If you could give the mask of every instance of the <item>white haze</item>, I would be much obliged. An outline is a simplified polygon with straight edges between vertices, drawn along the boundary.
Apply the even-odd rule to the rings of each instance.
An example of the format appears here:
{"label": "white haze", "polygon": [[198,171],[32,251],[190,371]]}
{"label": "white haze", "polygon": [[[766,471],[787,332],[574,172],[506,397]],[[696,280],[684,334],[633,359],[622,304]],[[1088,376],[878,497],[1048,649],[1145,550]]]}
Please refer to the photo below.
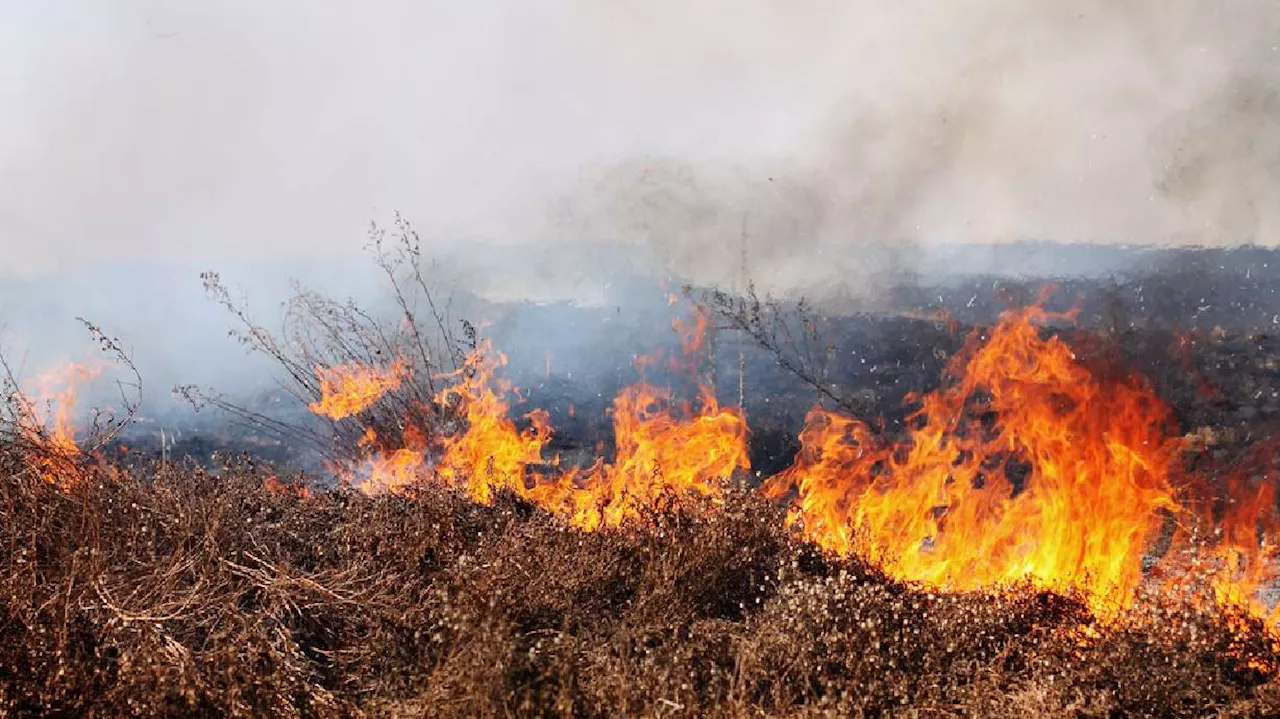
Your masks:
{"label": "white haze", "polygon": [[[75,313],[130,331],[142,355],[164,344],[190,345],[195,332],[221,338],[226,325],[208,321],[193,269],[329,261],[330,274],[359,255],[367,223],[400,209],[482,292],[507,297],[596,297],[621,265],[655,266],[703,282],[737,282],[744,244],[750,273],[765,289],[867,291],[890,269],[909,268],[938,245],[1031,239],[1144,244],[1280,244],[1280,4],[1270,0],[971,0],[967,2],[838,0],[582,0],[262,1],[0,0],[0,283],[24,277],[36,294],[50,276],[102,277],[54,303],[28,301],[26,292],[0,297],[0,318],[30,346],[49,321],[64,328]],[[150,281],[174,273],[193,288],[188,296],[159,294],[180,280]],[[181,366],[188,355],[169,348],[165,362]],[[151,306],[149,322],[135,319],[138,305]]]}

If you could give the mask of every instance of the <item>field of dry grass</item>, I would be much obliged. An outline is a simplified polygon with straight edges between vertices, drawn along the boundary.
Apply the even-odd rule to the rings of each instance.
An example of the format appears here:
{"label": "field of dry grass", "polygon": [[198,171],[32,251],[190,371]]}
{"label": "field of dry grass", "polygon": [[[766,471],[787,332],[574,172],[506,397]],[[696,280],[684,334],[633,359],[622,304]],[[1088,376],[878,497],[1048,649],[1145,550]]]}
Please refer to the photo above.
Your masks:
{"label": "field of dry grass", "polygon": [[171,464],[105,472],[91,467],[66,491],[32,474],[21,457],[6,451],[0,479],[0,537],[6,551],[0,636],[0,713],[15,716],[653,716],[977,715],[981,716],[1260,715],[1280,713],[1279,658],[1262,628],[1241,618],[1194,611],[1167,597],[1144,601],[1120,628],[1099,626],[1072,599],[1021,589],[981,595],[940,595],[897,584],[855,561],[826,557],[782,531],[781,510],[747,493],[734,493],[724,507],[659,507],[633,528],[584,534],[509,496],[483,508],[446,489],[424,488],[417,498],[371,497],[348,491],[298,493],[271,483],[269,471],[237,458],[215,473]]}
{"label": "field of dry grass", "polygon": [[[685,466],[660,453],[634,471],[538,487],[618,488],[598,495],[626,509],[619,520],[575,529],[564,506],[528,489],[529,470],[547,471],[539,436],[516,431],[506,399],[471,362],[482,343],[474,327],[438,312],[412,230],[400,223],[397,250],[375,248],[404,314],[383,322],[351,305],[303,292],[290,305],[288,342],[257,325],[211,273],[205,286],[241,325],[240,341],[279,364],[300,407],[321,406],[332,391],[323,368],[376,369],[390,356],[404,363],[391,390],[317,425],[291,426],[199,391],[184,394],[317,453],[335,469],[408,454],[420,463],[398,494],[303,487],[243,454],[186,459],[120,450],[118,433],[139,407],[125,392],[122,416],[94,414],[87,431],[47,420],[11,375],[0,386],[0,527],[7,565],[0,579],[0,716],[563,716],[567,717],[978,716],[1280,716],[1280,644],[1255,611],[1231,609],[1205,581],[1186,581],[1185,562],[1148,566],[1139,598],[1118,617],[1096,618],[1098,595],[1061,596],[1032,586],[983,586],[982,592],[946,593],[897,581],[851,552],[829,555],[788,527],[785,506],[741,485],[721,493],[724,478],[747,482],[743,462],[693,473],[705,492],[637,492],[664,468]],[[1147,449],[1171,463],[1185,429],[1205,436],[1193,477],[1218,478],[1274,413],[1274,346],[1266,337],[1217,338],[1175,363],[1162,336],[1147,343],[1156,361],[1117,351],[1121,366],[1149,367],[1188,386],[1160,384],[1187,424]],[[833,395],[812,316],[753,300],[718,308],[791,379],[844,407],[861,394]],[[919,385],[913,372],[933,376],[960,339],[919,322],[875,325],[854,344],[888,351],[868,372],[884,403]],[[661,415],[654,426],[681,431],[613,433],[613,445],[678,449],[689,443],[688,423]],[[746,443],[748,430],[738,414],[709,411],[711,436]],[[1030,330],[1015,357],[1076,357]],[[1241,549],[1257,543],[1250,524],[1268,516],[1260,499],[1258,516],[1241,514]],[[104,350],[133,370],[119,344],[87,325]],[[1055,394],[1099,385],[1077,368]],[[1062,431],[1088,438],[1108,408]],[[441,401],[439,377],[465,389],[466,401]],[[537,449],[495,469],[498,449]],[[685,360],[699,383],[707,368],[686,345]],[[1140,510],[1136,520],[1153,528],[1173,516]],[[421,328],[411,297],[423,297],[432,319]],[[768,383],[762,398],[790,396],[781,383]],[[848,495],[828,502],[834,515],[847,515]],[[1117,337],[1089,335],[1078,343],[1082,350]],[[499,479],[476,494],[480,468]],[[1078,582],[1043,586],[1088,586],[1088,572],[1068,572]],[[448,449],[475,446],[460,463]],[[1060,495],[1077,509],[1086,493]],[[1142,554],[1120,555],[1136,572]],[[1227,441],[1239,421],[1250,434]],[[624,417],[653,414],[633,406]]]}

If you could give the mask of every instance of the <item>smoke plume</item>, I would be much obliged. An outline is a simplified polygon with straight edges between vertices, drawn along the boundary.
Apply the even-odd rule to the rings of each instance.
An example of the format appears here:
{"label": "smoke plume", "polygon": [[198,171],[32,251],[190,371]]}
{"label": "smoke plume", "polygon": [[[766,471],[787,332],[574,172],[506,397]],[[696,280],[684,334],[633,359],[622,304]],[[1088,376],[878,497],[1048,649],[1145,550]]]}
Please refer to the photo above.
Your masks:
{"label": "smoke plume", "polygon": [[[1276,244],[1280,207],[1280,6],[1270,0],[874,2],[867,0],[652,0],[509,2],[332,2],[106,3],[82,0],[7,7],[0,25],[0,230],[5,278],[26,277],[32,293],[5,299],[3,322],[17,327],[39,311],[109,317],[139,304],[161,306],[169,344],[198,332],[220,336],[193,299],[156,296],[174,273],[199,288],[191,269],[308,261],[348,268],[369,221],[403,211],[476,290],[506,297],[595,297],[622,271],[666,273],[731,286],[750,276],[767,291],[867,292],[949,245],[1029,240],[1166,245]],[[53,304],[36,298],[51,277],[71,274],[99,278]]]}

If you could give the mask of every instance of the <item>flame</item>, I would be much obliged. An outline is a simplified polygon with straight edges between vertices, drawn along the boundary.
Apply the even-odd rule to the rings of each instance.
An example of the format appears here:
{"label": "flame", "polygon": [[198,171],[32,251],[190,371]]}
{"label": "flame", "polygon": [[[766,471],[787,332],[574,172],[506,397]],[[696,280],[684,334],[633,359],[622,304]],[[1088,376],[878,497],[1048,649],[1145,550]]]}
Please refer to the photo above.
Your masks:
{"label": "flame", "polygon": [[46,481],[63,486],[73,485],[78,475],[71,463],[82,454],[76,440],[75,413],[79,388],[101,374],[102,367],[87,364],[69,363],[62,367],[42,373],[32,381],[30,390],[18,395],[20,415],[19,430],[24,440],[33,448],[32,459],[36,469]]}
{"label": "flame", "polygon": [[365,457],[359,468],[351,473],[362,478],[354,483],[362,491],[368,494],[375,494],[383,491],[398,494],[409,494],[413,486],[424,474],[427,466],[426,443],[421,433],[412,425],[408,425],[404,431],[405,446],[389,450],[379,447],[379,437],[372,428],[367,428],[359,441],[359,446]]}
{"label": "flame", "polygon": [[613,414],[617,451],[616,460],[610,464],[599,461],[586,471],[565,473],[556,482],[536,484],[529,495],[541,505],[568,517],[572,525],[588,531],[605,526],[619,526],[639,519],[645,511],[666,498],[701,497],[718,504],[723,498],[725,481],[736,472],[749,469],[746,421],[739,410],[720,407],[708,388],[703,387],[698,408],[674,402],[669,391],[642,383],[624,389],[614,401]]}
{"label": "flame", "polygon": [[[356,484],[362,491],[410,494],[416,482],[428,476],[460,489],[477,502],[491,503],[496,492],[510,491],[564,517],[572,525],[588,531],[633,521],[661,499],[694,495],[716,502],[722,498],[724,482],[737,471],[748,469],[746,421],[739,411],[720,407],[709,387],[699,387],[697,404],[676,402],[670,391],[642,382],[625,389],[614,400],[612,411],[617,453],[613,463],[600,460],[588,468],[561,468],[558,457],[546,458],[545,451],[553,432],[548,412],[537,408],[523,416],[528,426],[521,430],[509,416],[511,384],[495,375],[507,360],[484,341],[473,350],[451,384],[434,399],[439,406],[457,408],[464,428],[430,446],[419,437],[406,437],[405,446],[389,450],[377,449],[379,437],[369,428],[361,444],[367,453]],[[680,327],[682,343],[690,354],[700,347],[707,320],[702,316],[687,329]]]}
{"label": "flame", "polygon": [[[1216,492],[1202,481],[1193,488],[1201,495],[1202,508],[1195,526],[1209,528],[1208,536],[1196,543],[1197,537],[1181,536],[1175,546],[1181,552],[1195,555],[1203,565],[1202,573],[1206,578],[1214,600],[1218,605],[1235,609],[1262,622],[1280,645],[1280,605],[1264,595],[1280,586],[1280,518],[1276,503],[1278,495],[1274,465],[1275,458],[1270,443],[1263,443],[1245,463],[1227,476],[1222,491]],[[1216,504],[1223,504],[1216,517],[1213,509]]]}
{"label": "flame", "polygon": [[[1269,625],[1280,643],[1280,613],[1263,596],[1280,581],[1280,526],[1274,477],[1240,474],[1225,481],[1228,506],[1211,513],[1195,492],[1209,492],[1213,483],[1183,466],[1182,453],[1194,443],[1172,433],[1171,411],[1140,378],[1094,373],[1059,336],[1043,337],[1042,325],[1071,316],[1050,314],[1037,306],[1006,312],[987,333],[975,332],[949,363],[940,389],[908,398],[917,406],[901,436],[891,436],[853,417],[819,408],[811,409],[800,437],[802,448],[790,468],[762,484],[765,497],[790,501],[789,516],[807,538],[830,552],[859,555],[901,580],[947,591],[994,591],[1022,583],[1083,598],[1100,621],[1117,621],[1134,602],[1144,578],[1143,563],[1171,518],[1214,528],[1207,540],[1178,529],[1175,546],[1157,559],[1157,571],[1207,580],[1215,604],[1238,607]],[[512,384],[498,375],[507,358],[482,341],[434,400],[445,416],[456,417],[456,426],[402,429],[395,444],[368,428],[360,442],[362,461],[350,473],[362,491],[410,495],[423,480],[444,483],[487,505],[500,492],[513,492],[586,532],[633,523],[666,500],[694,496],[715,504],[722,501],[727,480],[749,468],[746,419],[739,408],[721,407],[699,368],[706,366],[706,316],[675,322],[684,352],[666,363],[661,352],[636,358],[643,379],[615,396],[611,410],[616,447],[611,462],[602,453],[589,467],[566,467],[546,452],[554,431],[548,413],[538,408],[512,419]],[[644,373],[662,367],[691,378],[696,386],[695,401],[680,401],[672,390],[644,380]],[[346,368],[355,376],[397,377],[392,373]]]}
{"label": "flame", "polygon": [[[1210,585],[1218,602],[1224,605],[1241,607],[1274,628],[1280,615],[1280,605],[1270,608],[1259,594],[1261,589],[1273,586],[1280,577],[1280,553],[1275,543],[1276,520],[1275,516],[1276,488],[1272,482],[1263,482],[1251,490],[1238,485],[1231,487],[1230,495],[1239,502],[1225,514],[1219,528],[1221,540],[1212,547],[1211,556],[1218,561],[1218,570],[1210,578]],[[1264,527],[1271,530],[1271,538],[1262,533]]]}
{"label": "flame", "polygon": [[520,432],[508,416],[509,406],[504,397],[512,389],[509,383],[495,377],[496,371],[506,363],[505,355],[493,352],[489,341],[478,343],[459,370],[442,378],[455,380],[433,399],[442,408],[455,407],[461,416],[465,429],[433,444],[422,429],[411,423],[404,425],[400,446],[388,447],[372,427],[367,427],[359,443],[363,458],[357,468],[348,474],[357,477],[354,483],[360,490],[370,494],[385,492],[409,495],[419,480],[432,473],[439,480],[464,490],[475,502],[490,503],[495,492],[503,488],[522,493],[525,466],[541,462],[541,452],[550,436],[550,428],[545,411],[532,412],[533,427]]}
{"label": "flame", "polygon": [[766,492],[774,497],[797,491],[791,517],[802,522],[806,535],[824,548],[843,553],[858,551],[900,579],[956,591],[981,590],[1026,580],[1053,591],[1079,590],[1098,615],[1109,616],[1129,604],[1142,577],[1141,559],[1148,542],[1163,523],[1160,511],[1179,509],[1171,482],[1178,446],[1166,433],[1169,412],[1148,387],[1132,379],[1105,383],[1091,375],[1060,338],[1042,339],[1037,326],[1052,316],[1037,307],[1006,313],[986,339],[977,334],[947,368],[951,383],[918,399],[921,408],[911,417],[909,436],[899,443],[880,442],[863,422],[819,409],[811,412],[801,439],[803,449],[790,469],[767,482]]}
{"label": "flame", "polygon": [[311,411],[334,420],[340,420],[357,414],[367,409],[388,392],[400,386],[407,367],[402,359],[398,359],[389,366],[384,368],[352,363],[328,367],[315,367],[315,373],[320,383],[321,398],[308,406]]}
{"label": "flame", "polygon": [[286,496],[290,496],[300,499],[309,499],[311,496],[311,491],[309,487],[303,484],[281,480],[278,475],[273,472],[267,476],[263,483],[263,487],[268,493]]}
{"label": "flame", "polygon": [[675,373],[686,373],[695,378],[701,365],[706,359],[705,339],[709,328],[709,320],[706,314],[700,311],[694,313],[692,321],[679,319],[672,320],[672,328],[679,338],[682,350],[680,354],[672,357],[669,364],[671,371]]}
{"label": "flame", "polygon": [[436,401],[443,405],[457,401],[465,416],[466,431],[445,440],[446,447],[436,471],[439,478],[447,483],[464,488],[469,496],[481,503],[491,503],[494,492],[504,489],[526,495],[525,474],[526,467],[542,463],[542,452],[552,435],[548,413],[537,409],[526,416],[531,426],[521,432],[508,416],[509,406],[503,397],[511,391],[510,383],[494,378],[495,371],[506,363],[506,356],[500,353],[494,354],[489,343],[484,341],[469,355],[462,370],[462,381],[442,391]]}

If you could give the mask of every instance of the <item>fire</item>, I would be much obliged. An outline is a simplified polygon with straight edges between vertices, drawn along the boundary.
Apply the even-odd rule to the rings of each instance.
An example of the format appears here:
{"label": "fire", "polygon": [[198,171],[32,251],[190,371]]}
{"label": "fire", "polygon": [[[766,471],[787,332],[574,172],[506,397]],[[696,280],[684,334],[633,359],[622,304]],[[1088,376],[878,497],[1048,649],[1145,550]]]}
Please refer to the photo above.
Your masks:
{"label": "fire", "polygon": [[627,388],[614,400],[613,415],[618,457],[611,465],[600,461],[586,471],[565,473],[555,482],[536,485],[529,494],[541,505],[567,516],[573,525],[589,531],[605,526],[619,526],[638,519],[644,511],[663,499],[696,496],[718,502],[722,500],[725,481],[737,472],[749,469],[746,422],[740,411],[720,407],[708,389],[704,387],[698,408],[673,402],[670,392],[642,383]]}
{"label": "fire", "polygon": [[269,493],[284,496],[291,496],[298,499],[309,499],[311,496],[311,491],[309,487],[303,484],[282,480],[276,473],[271,472],[263,482],[264,489]]}
{"label": "fire", "polygon": [[[1169,576],[1198,577],[1207,582],[1216,603],[1236,607],[1267,622],[1280,638],[1280,613],[1264,598],[1280,579],[1275,478],[1233,477],[1225,485],[1232,502],[1211,512],[1197,494],[1214,484],[1183,465],[1183,453],[1191,444],[1173,432],[1172,412],[1140,378],[1094,373],[1059,336],[1044,336],[1043,324],[1068,317],[1032,307],[1006,312],[994,328],[973,334],[948,366],[940,389],[908,398],[917,406],[901,436],[891,436],[856,418],[819,408],[810,411],[800,437],[802,448],[791,467],[760,486],[765,497],[791,502],[789,517],[810,541],[833,553],[858,554],[898,579],[945,591],[991,591],[1028,582],[1043,589],[1081,596],[1102,621],[1118,620],[1133,605],[1144,582],[1144,559],[1153,560]],[[498,375],[507,358],[482,341],[434,400],[443,415],[457,420],[427,432],[409,424],[393,444],[369,427],[360,443],[362,460],[349,474],[360,490],[411,495],[421,481],[442,482],[487,505],[500,492],[512,492],[585,531],[631,524],[665,501],[693,496],[715,504],[723,499],[726,482],[749,468],[746,420],[740,408],[721,407],[704,376],[707,317],[673,323],[685,352],[667,362],[661,352],[636,358],[643,379],[615,396],[611,412],[616,445],[611,462],[602,455],[589,467],[566,467],[546,452],[554,431],[548,413],[538,408],[513,419],[511,383]],[[644,372],[663,368],[694,381],[695,401],[680,401],[673,390],[644,380]],[[1153,548],[1171,525],[1179,528],[1161,558],[1152,557]],[[355,377],[396,378],[398,370],[347,369]],[[1188,534],[1187,526],[1212,528],[1201,537]],[[359,395],[367,408],[378,396],[371,390]]]}
{"label": "fire", "polygon": [[494,492],[505,489],[521,494],[526,494],[525,468],[542,463],[542,452],[551,436],[549,414],[539,409],[526,416],[531,426],[521,432],[508,417],[509,406],[503,397],[511,390],[510,383],[495,379],[494,372],[507,362],[504,354],[493,355],[489,343],[481,343],[466,360],[459,383],[444,390],[436,401],[445,405],[457,400],[464,413],[466,429],[458,435],[446,439],[444,452],[436,471],[439,478],[447,483],[464,488],[469,496],[481,503],[491,503]]}
{"label": "fire", "polygon": [[18,395],[20,415],[20,434],[32,450],[33,462],[42,477],[48,482],[65,486],[73,483],[76,475],[71,464],[81,453],[76,440],[76,427],[74,419],[79,388],[101,374],[103,368],[86,364],[70,363],[63,367],[43,373],[34,379],[30,390]]}
{"label": "fire", "polygon": [[1168,411],[1149,388],[1133,379],[1104,383],[1089,372],[1060,338],[1042,339],[1037,326],[1050,317],[1038,307],[1007,313],[986,339],[976,335],[948,367],[949,384],[917,399],[921,408],[911,417],[908,437],[897,443],[880,441],[861,421],[818,409],[811,412],[801,438],[803,449],[790,469],[769,481],[765,490],[776,497],[796,490],[792,517],[802,522],[806,536],[830,551],[862,553],[897,578],[955,591],[981,590],[1025,580],[1056,591],[1080,590],[1095,611],[1104,617],[1129,604],[1142,578],[1142,553],[1163,523],[1162,511],[1179,509],[1171,482],[1179,446],[1167,434]]}
{"label": "fire", "polygon": [[320,383],[321,398],[308,406],[311,411],[334,420],[340,420],[357,414],[369,408],[388,392],[400,386],[406,370],[404,360],[398,359],[388,367],[382,368],[358,364],[346,364],[329,367],[315,367],[315,373]]}
{"label": "fire", "polygon": [[[1266,599],[1266,593],[1280,587],[1280,516],[1277,512],[1277,489],[1272,448],[1265,444],[1244,465],[1226,477],[1224,491],[1217,492],[1221,501],[1215,503],[1212,488],[1202,484],[1196,487],[1202,507],[1194,526],[1206,528],[1208,537],[1181,536],[1175,546],[1176,551],[1197,555],[1204,565],[1202,573],[1206,575],[1214,600],[1220,605],[1234,608],[1263,622],[1280,643],[1280,605]],[[1216,504],[1224,504],[1219,513],[1213,511]]]}
{"label": "fire", "polygon": [[[434,399],[440,406],[457,408],[464,428],[429,447],[419,434],[406,437],[405,446],[389,450],[376,449],[379,437],[369,429],[361,445],[369,451],[356,486],[367,492],[411,493],[415,483],[427,476],[458,488],[477,502],[490,503],[498,491],[510,491],[564,517],[571,525],[587,530],[619,525],[635,519],[661,499],[694,495],[716,501],[722,497],[724,482],[737,471],[748,469],[746,421],[739,411],[720,407],[709,387],[700,387],[697,404],[676,402],[670,391],[642,382],[625,389],[615,398],[612,413],[617,448],[615,462],[598,461],[589,468],[561,468],[559,458],[544,456],[553,431],[548,413],[539,409],[525,414],[526,428],[520,430],[509,416],[511,384],[495,375],[507,360],[486,342],[477,346],[451,384]],[[706,323],[704,316],[680,332],[688,355],[696,355]]]}
{"label": "fire", "polygon": [[405,432],[405,446],[388,450],[379,447],[379,437],[372,428],[367,428],[358,445],[365,456],[363,463],[354,474],[362,478],[355,483],[357,488],[369,495],[384,491],[400,494],[408,494],[413,486],[424,473],[426,466],[425,444],[420,433],[409,425]]}

